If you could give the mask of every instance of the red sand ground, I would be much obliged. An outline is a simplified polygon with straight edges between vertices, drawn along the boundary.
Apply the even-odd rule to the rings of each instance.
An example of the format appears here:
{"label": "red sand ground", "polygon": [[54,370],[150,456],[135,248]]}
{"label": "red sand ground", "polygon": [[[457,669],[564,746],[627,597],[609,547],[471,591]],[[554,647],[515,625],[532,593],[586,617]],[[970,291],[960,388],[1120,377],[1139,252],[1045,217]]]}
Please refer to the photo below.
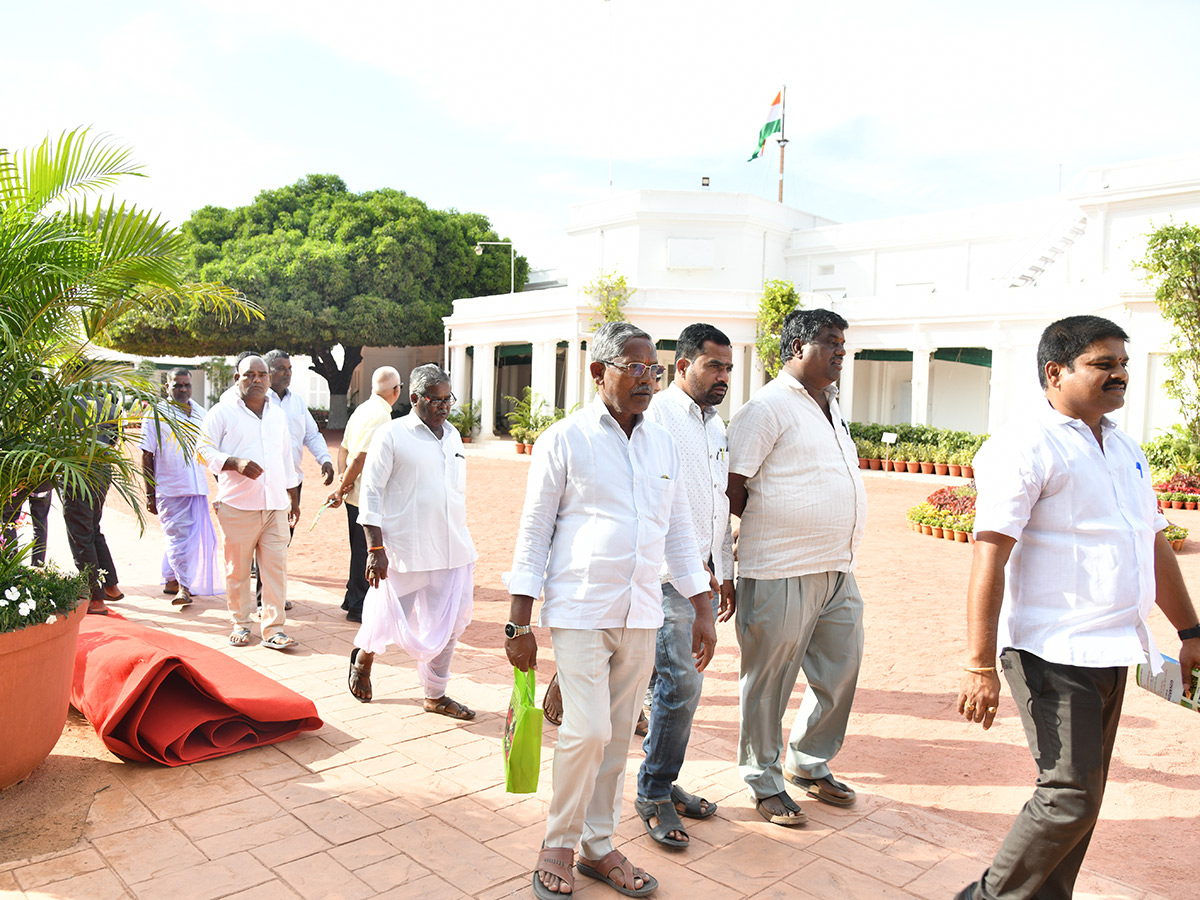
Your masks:
{"label": "red sand ground", "polygon": [[[866,477],[870,508],[857,576],[865,601],[865,659],[845,747],[834,763],[835,773],[865,790],[919,805],[995,836],[997,846],[1018,810],[1028,798],[1036,772],[1005,684],[996,724],[988,731],[964,724],[953,709],[965,651],[965,592],[971,557],[969,546],[914,534],[905,527],[904,511],[953,479],[877,474]],[[1195,885],[1196,813],[1200,806],[1200,716],[1137,688],[1131,675],[1103,811],[1085,865],[1096,871],[1168,897],[1182,897],[1183,885]],[[499,577],[509,567],[524,493],[527,457],[488,458],[471,453],[468,470],[468,522],[480,555],[476,571],[476,610],[471,642],[490,644],[480,623],[501,623],[507,620],[508,598]],[[329,511],[313,534],[299,529],[289,555],[289,576],[335,590],[344,587],[344,559],[329,541],[346,530],[341,511]],[[720,627],[717,656],[707,678],[704,704],[710,707],[737,704],[737,648],[731,622]],[[1200,543],[1190,540],[1178,557],[1189,585],[1200,585]],[[1162,651],[1175,657],[1179,644],[1172,627],[1156,609],[1151,626]],[[310,523],[322,498],[315,468],[305,477],[303,523]],[[1200,511],[1172,511],[1169,518],[1200,536]],[[696,729],[728,728],[726,715],[719,725],[700,710]],[[733,766],[735,733],[711,735],[727,745]],[[342,531],[325,527],[325,519],[335,517]],[[503,644],[498,626],[493,645]]]}

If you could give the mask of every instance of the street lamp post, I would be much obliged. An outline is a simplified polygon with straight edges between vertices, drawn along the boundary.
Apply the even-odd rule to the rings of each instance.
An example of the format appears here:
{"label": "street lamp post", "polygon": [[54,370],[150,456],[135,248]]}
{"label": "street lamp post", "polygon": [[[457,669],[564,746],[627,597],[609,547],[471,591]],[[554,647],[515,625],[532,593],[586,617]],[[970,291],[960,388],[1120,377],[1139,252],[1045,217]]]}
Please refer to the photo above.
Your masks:
{"label": "street lamp post", "polygon": [[489,245],[508,246],[510,250],[510,294],[515,294],[515,250],[512,242],[488,241],[477,241],[475,248],[476,255],[482,255],[484,245]]}

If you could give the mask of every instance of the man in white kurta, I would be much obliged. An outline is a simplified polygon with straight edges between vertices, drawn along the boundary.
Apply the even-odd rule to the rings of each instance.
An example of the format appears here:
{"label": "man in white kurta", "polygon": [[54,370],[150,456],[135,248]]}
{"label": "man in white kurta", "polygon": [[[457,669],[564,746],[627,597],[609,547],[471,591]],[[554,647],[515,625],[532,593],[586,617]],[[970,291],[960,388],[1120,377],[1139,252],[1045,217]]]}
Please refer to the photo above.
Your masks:
{"label": "man in white kurta", "polygon": [[477,554],[466,525],[465,486],[465,459],[458,431],[445,423],[454,400],[447,372],[432,364],[415,368],[410,376],[412,412],[379,430],[369,452],[362,480],[359,520],[367,535],[367,577],[371,584],[363,603],[363,619],[351,654],[349,684],[351,694],[364,703],[372,699],[370,671],[374,656],[395,643],[417,660],[418,678],[425,692],[424,710],[458,719],[473,719],[475,712],[445,695],[456,642],[470,621],[473,605],[473,570]]}
{"label": "man in white kurta", "polygon": [[193,453],[180,443],[168,422],[175,422],[185,434],[185,439],[197,440],[206,411],[192,399],[192,385],[189,371],[181,368],[171,372],[170,400],[156,404],[157,415],[148,413],[142,421],[140,446],[146,482],[147,511],[159,517],[167,545],[161,565],[166,594],[174,594],[173,605],[191,604],[193,594],[211,595],[224,590],[224,580],[216,564],[216,534],[209,516],[206,472]]}

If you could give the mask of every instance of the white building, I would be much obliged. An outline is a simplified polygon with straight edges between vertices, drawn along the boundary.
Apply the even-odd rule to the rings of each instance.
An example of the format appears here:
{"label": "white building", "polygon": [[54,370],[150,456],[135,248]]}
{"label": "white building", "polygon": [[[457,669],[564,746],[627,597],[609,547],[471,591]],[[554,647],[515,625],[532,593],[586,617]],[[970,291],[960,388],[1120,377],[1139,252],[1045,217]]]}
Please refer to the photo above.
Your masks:
{"label": "white building", "polygon": [[727,419],[766,378],[753,353],[755,315],[764,279],[787,278],[801,291],[805,307],[830,307],[849,320],[847,340],[855,355],[842,370],[842,404],[854,421],[927,423],[985,433],[1018,413],[1037,391],[1035,347],[1042,328],[1058,317],[1081,313],[1101,314],[1122,324],[1131,336],[1131,390],[1117,420],[1142,441],[1179,420],[1178,408],[1161,390],[1170,332],[1131,263],[1144,255],[1146,233],[1169,220],[1200,221],[1200,154],[1094,168],[1064,195],[1043,201],[842,224],[750,195],[701,192],[633,191],[572,208],[566,283],[516,294],[459,299],[446,319],[446,354],[456,396],[481,400],[484,422],[503,427],[504,395],[517,395],[525,384],[558,407],[569,408],[590,395],[586,353],[593,304],[582,288],[603,271],[623,274],[636,292],[625,309],[626,317],[660,341],[660,361],[672,362],[674,340],[685,325],[702,320],[723,329],[733,341],[735,369],[722,413]]}

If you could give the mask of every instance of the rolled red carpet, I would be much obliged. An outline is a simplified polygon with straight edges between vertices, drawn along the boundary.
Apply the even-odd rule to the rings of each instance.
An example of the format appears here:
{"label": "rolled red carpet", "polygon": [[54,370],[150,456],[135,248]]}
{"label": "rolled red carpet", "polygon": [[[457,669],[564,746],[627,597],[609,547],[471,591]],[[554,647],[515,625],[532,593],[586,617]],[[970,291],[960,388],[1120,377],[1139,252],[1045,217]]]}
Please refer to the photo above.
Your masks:
{"label": "rolled red carpet", "polygon": [[80,631],[70,703],[84,714],[111,751],[128,759],[177,766],[226,755],[257,746],[283,741],[323,724],[312,701],[218,651],[177,636],[113,616],[85,616]]}

